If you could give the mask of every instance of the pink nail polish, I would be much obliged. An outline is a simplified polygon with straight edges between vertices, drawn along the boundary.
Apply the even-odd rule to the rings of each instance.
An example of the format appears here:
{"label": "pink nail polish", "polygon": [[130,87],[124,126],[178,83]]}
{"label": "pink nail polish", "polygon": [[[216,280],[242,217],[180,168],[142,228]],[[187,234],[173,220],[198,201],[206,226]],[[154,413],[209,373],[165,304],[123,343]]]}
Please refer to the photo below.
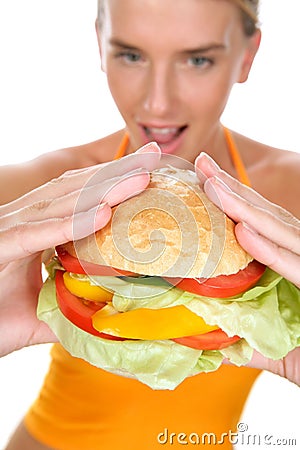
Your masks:
{"label": "pink nail polish", "polygon": [[201,160],[205,162],[214,172],[216,171],[220,171],[220,167],[219,166],[207,153],[203,152],[202,151],[198,157],[197,157],[196,161],[200,161]]}
{"label": "pink nail polish", "polygon": [[147,144],[140,148],[135,152],[136,154],[151,153],[156,153],[160,152],[160,149],[157,143],[155,142],[151,142]]}

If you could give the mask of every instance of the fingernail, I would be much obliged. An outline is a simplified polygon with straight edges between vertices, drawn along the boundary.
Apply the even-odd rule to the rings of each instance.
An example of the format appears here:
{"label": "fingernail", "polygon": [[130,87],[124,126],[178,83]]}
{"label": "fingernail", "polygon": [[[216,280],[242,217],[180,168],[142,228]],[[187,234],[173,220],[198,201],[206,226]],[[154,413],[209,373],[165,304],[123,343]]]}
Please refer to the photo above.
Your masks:
{"label": "fingernail", "polygon": [[196,158],[195,163],[195,171],[199,180],[200,184],[200,186],[203,186],[206,180],[211,177],[217,173],[221,170],[220,168],[210,156],[203,152],[201,152],[199,156]]}
{"label": "fingernail", "polygon": [[77,214],[73,217],[73,240],[77,240],[82,238],[93,233],[95,228],[96,221],[102,223],[101,211],[108,206],[107,202],[104,202],[86,211],[81,212]]}
{"label": "fingernail", "polygon": [[257,234],[255,230],[248,224],[245,222],[241,222],[241,226],[242,225],[244,229],[253,234]]}
{"label": "fingernail", "polygon": [[215,171],[219,171],[221,170],[219,166],[207,153],[203,152],[202,151],[196,159],[196,164],[200,161],[204,161],[209,167]]}
{"label": "fingernail", "polygon": [[218,191],[218,188],[227,193],[232,192],[228,186],[219,178],[216,176],[215,176],[208,178],[205,182],[203,188],[205,192],[211,201],[216,204],[219,208],[223,210],[224,209],[222,203],[222,201],[219,195],[220,191]]}
{"label": "fingernail", "polygon": [[223,190],[227,192],[232,192],[232,191],[229,187],[229,186],[225,184],[223,180],[221,180],[218,176],[214,176],[210,178],[213,183],[218,186]]}
{"label": "fingernail", "polygon": [[216,183],[213,181],[216,181],[212,178],[210,178],[206,180],[203,187],[204,191],[209,199],[217,206],[222,210],[223,210],[222,202],[218,194],[216,187]]}
{"label": "fingernail", "polygon": [[147,172],[147,169],[142,167],[139,168],[135,169],[134,169],[128,172],[122,177],[119,178],[121,179],[126,178],[131,175],[134,175],[142,173]]}
{"label": "fingernail", "polygon": [[98,210],[96,209],[100,210],[107,206],[108,204],[107,202],[103,202],[101,203],[96,207],[91,209],[91,210],[95,209]]}
{"label": "fingernail", "polygon": [[151,142],[138,149],[135,153],[138,154],[144,153],[159,152],[160,154],[160,148],[156,142]]}

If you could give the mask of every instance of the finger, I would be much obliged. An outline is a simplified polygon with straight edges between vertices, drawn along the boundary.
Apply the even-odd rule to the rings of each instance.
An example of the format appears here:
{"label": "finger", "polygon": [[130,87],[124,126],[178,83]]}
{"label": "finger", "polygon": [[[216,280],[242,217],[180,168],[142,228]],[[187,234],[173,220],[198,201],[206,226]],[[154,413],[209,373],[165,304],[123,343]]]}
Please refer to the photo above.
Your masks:
{"label": "finger", "polygon": [[119,177],[113,177],[108,179],[100,184],[94,184],[94,180],[88,183],[78,196],[76,204],[76,211],[86,210],[86,205],[91,203],[91,198],[98,203],[106,202],[111,206],[118,204],[130,197],[138,194],[148,186],[150,180],[150,176],[147,170],[139,168],[124,175]]}
{"label": "finger", "polygon": [[272,241],[279,246],[287,249],[295,253],[300,254],[300,221],[293,217],[293,224],[286,222],[275,215],[273,210],[267,210],[251,203],[237,194],[227,189],[217,177],[212,177],[205,182],[204,189],[209,198],[218,206],[230,217],[237,222],[243,222],[249,225],[254,230],[261,235]]}
{"label": "finger", "polygon": [[[95,182],[103,181],[117,176],[120,177],[124,176],[128,173],[138,169],[143,168],[150,172],[158,168],[161,156],[161,150],[157,143],[151,142],[138,149],[136,152],[125,156],[119,159],[106,163],[99,164],[88,168],[89,173],[83,173],[87,179],[89,174],[91,176],[95,173],[99,174],[101,169],[101,176]],[[76,176],[80,178],[80,171],[78,170],[66,172],[72,176]],[[84,169],[85,172],[88,169]]]}
{"label": "finger", "polygon": [[207,179],[216,176],[228,187],[228,189],[234,192],[249,202],[262,208],[265,208],[272,212],[283,220],[292,223],[294,222],[294,216],[290,213],[279,206],[269,201],[252,189],[237,180],[221,169],[210,156],[202,152],[197,158],[195,162],[195,169],[201,185],[204,186]]}
{"label": "finger", "polygon": [[[73,216],[68,216],[60,218],[53,218],[42,221],[19,223],[8,229],[0,231],[0,264],[4,264],[30,255],[75,239],[80,239],[91,234],[106,225],[109,221],[111,217],[111,208],[106,203],[101,206],[85,212],[81,212]],[[74,230],[74,223],[76,220],[76,230]]]}
{"label": "finger", "polygon": [[41,202],[48,198],[54,198],[63,197],[82,188],[84,186],[89,187],[93,185],[101,184],[112,178],[121,177],[125,176],[129,172],[142,168],[150,172],[159,166],[161,152],[157,144],[150,143],[140,149],[137,153],[126,156],[116,161],[110,163],[100,164],[84,169],[72,170],[26,194],[20,198],[0,207],[1,214],[4,215],[30,205],[34,203]]}
{"label": "finger", "polygon": [[91,176],[86,184],[91,185],[101,184],[117,177],[123,177],[134,171],[142,168],[146,171],[151,172],[159,166],[161,155],[161,151],[156,143],[149,143],[134,153],[114,161],[106,165],[94,166]]}
{"label": "finger", "polygon": [[[42,185],[7,204],[0,206],[0,211],[2,215],[10,213],[35,203],[42,202],[46,199],[52,199],[65,196],[82,188],[84,185],[90,178],[96,170],[95,166],[88,168],[68,171],[57,178],[53,179]],[[97,166],[98,170],[100,166],[106,166],[104,164]]]}
{"label": "finger", "polygon": [[77,213],[89,210],[98,205],[105,202],[113,206],[138,193],[145,189],[149,183],[150,179],[149,173],[142,169],[139,169],[130,173],[123,177],[117,177],[108,180],[100,185],[84,186],[86,187],[58,198],[52,198],[41,200],[14,212],[3,216],[0,220],[0,228],[6,228],[12,226],[16,223],[21,222],[29,222],[39,221],[52,218],[61,218],[67,216],[71,216],[74,212]]}
{"label": "finger", "polygon": [[265,237],[260,235],[244,224],[238,224],[235,229],[235,232],[238,240],[242,247],[252,256],[257,260],[269,267],[293,283],[300,288],[300,256],[292,251],[281,247]]}
{"label": "finger", "polygon": [[149,173],[158,167],[161,156],[161,151],[156,143],[149,143],[141,148],[135,153],[127,156],[119,160],[106,165],[101,165],[98,169],[95,167],[91,176],[85,185],[86,192],[82,191],[81,195],[85,195],[86,199],[92,198],[89,189],[92,187],[96,187],[98,194],[99,202],[105,201],[111,206],[118,204],[130,197],[136,195],[146,188],[149,183],[150,179]]}
{"label": "finger", "polygon": [[138,169],[143,168],[149,172],[151,172],[159,167],[160,157],[161,159],[161,153],[160,149],[156,143],[149,143],[134,153],[126,156],[118,160],[112,162],[108,164],[104,167],[100,167],[101,170],[95,170],[95,176],[91,179],[89,183],[100,184],[105,181],[116,176],[120,177],[124,176],[130,172]]}
{"label": "finger", "polygon": [[289,353],[283,358],[279,360],[275,360],[269,359],[265,357],[256,351],[253,352],[253,356],[251,360],[246,366],[251,367],[269,371],[283,377],[296,384],[300,387],[300,347],[297,347]]}
{"label": "finger", "polygon": [[219,175],[221,169],[217,164],[209,155],[204,152],[201,152],[197,158],[195,159],[194,168],[195,166],[195,171],[198,177],[200,185],[203,186],[206,180],[211,177],[215,175]]}
{"label": "finger", "polygon": [[148,172],[144,172],[144,169],[138,169],[138,171],[133,172],[118,180],[110,184],[109,188],[104,192],[103,197],[103,201],[108,203],[110,206],[114,206],[128,199],[129,198],[137,195],[147,188],[150,181],[150,175]]}

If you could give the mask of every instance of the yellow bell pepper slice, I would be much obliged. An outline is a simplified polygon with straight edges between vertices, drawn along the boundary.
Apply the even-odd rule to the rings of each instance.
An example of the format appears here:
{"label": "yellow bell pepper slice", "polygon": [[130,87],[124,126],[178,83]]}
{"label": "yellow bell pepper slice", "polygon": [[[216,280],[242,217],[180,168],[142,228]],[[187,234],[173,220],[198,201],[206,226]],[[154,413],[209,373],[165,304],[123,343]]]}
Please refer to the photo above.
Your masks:
{"label": "yellow bell pepper slice", "polygon": [[219,327],[206,324],[202,318],[191,311],[182,304],[177,306],[159,309],[142,308],[123,312],[112,313],[111,308],[108,312],[105,307],[101,310],[97,311],[92,317],[93,327],[100,332],[102,332],[116,336],[132,339],[155,340],[160,340],[202,334],[218,329]]}
{"label": "yellow bell pepper slice", "polygon": [[72,276],[67,272],[63,274],[64,283],[66,287],[72,294],[85,299],[97,302],[109,302],[112,300],[113,294],[110,292],[99,286],[93,285],[87,280],[80,280],[80,278],[76,278]]}

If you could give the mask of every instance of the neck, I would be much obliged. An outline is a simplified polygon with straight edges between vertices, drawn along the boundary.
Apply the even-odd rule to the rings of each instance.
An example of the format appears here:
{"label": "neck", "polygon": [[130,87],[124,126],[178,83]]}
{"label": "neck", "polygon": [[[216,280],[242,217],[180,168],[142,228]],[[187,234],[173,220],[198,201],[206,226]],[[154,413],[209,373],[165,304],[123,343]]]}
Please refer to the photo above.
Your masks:
{"label": "neck", "polygon": [[220,167],[228,172],[233,175],[235,175],[235,169],[232,163],[229,151],[227,142],[225,137],[224,130],[223,126],[221,124],[215,128],[206,142],[203,147],[203,151],[210,155],[216,162]]}

